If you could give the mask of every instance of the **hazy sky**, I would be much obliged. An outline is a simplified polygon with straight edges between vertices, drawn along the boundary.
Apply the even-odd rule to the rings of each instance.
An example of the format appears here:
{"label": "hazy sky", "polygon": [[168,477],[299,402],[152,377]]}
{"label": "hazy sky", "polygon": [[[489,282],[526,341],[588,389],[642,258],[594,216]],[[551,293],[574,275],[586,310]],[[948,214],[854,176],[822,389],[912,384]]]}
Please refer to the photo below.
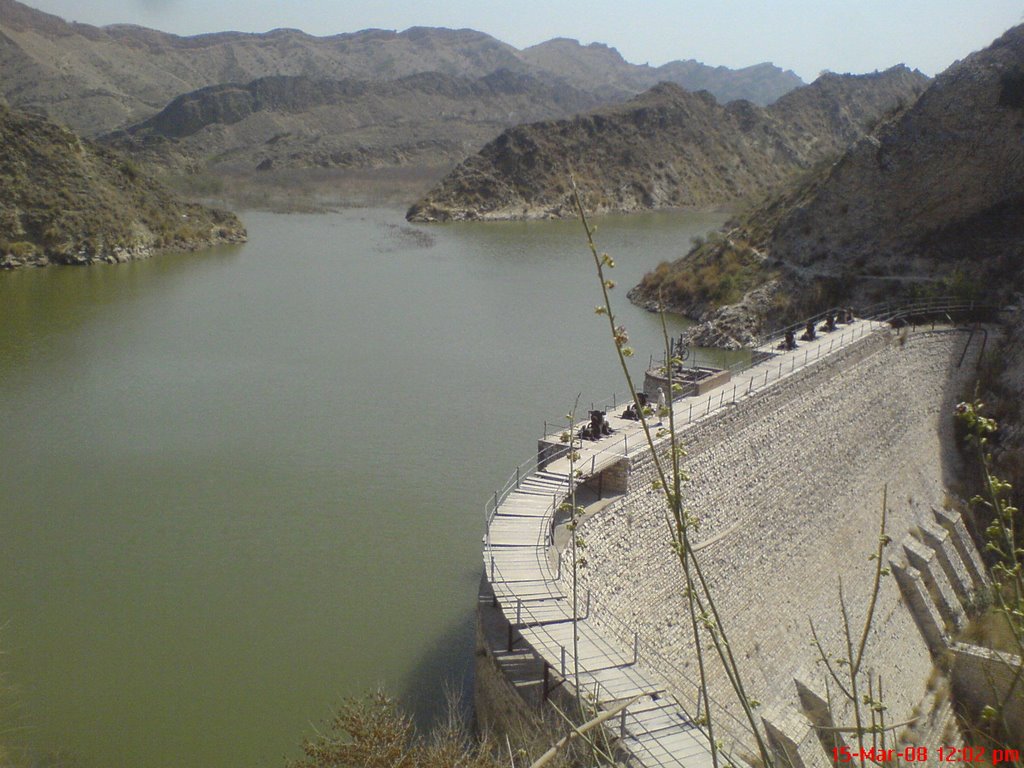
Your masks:
{"label": "hazy sky", "polygon": [[520,48],[558,36],[612,45],[629,61],[657,65],[673,59],[694,58],[712,65],[740,67],[768,60],[811,81],[822,70],[862,73],[904,62],[932,76],[963,56],[987,45],[1008,28],[1024,22],[1024,0],[650,0],[520,0],[503,4],[487,0],[402,0],[100,0],[29,0],[28,4],[70,20],[93,24],[133,23],[183,35],[229,30],[261,32],[280,27],[297,28],[314,35],[328,35],[374,27],[401,30],[413,26],[467,27],[480,30]]}

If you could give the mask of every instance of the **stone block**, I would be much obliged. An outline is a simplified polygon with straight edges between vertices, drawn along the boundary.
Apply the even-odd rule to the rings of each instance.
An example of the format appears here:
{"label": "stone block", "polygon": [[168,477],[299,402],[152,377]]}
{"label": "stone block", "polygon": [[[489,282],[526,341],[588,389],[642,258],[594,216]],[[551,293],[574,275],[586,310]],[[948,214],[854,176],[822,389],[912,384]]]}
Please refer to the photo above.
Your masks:
{"label": "stone block", "polygon": [[939,653],[946,645],[944,622],[935,605],[919,572],[913,567],[890,562],[890,567],[902,594],[914,617],[916,623],[932,653]]}
{"label": "stone block", "polygon": [[965,612],[939,562],[935,551],[927,547],[913,537],[907,536],[903,543],[903,549],[908,561],[920,574],[929,592],[945,623],[952,629],[962,628],[966,622]]}

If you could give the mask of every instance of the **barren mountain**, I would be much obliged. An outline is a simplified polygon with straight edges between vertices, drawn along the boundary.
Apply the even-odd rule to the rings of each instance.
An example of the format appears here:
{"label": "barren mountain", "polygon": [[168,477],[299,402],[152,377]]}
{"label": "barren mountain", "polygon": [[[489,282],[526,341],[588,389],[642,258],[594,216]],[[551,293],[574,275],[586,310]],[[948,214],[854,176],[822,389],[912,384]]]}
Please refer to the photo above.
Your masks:
{"label": "barren mountain", "polygon": [[165,167],[181,156],[227,170],[284,168],[371,167],[420,163],[440,166],[457,162],[513,122],[542,119],[593,107],[598,98],[567,85],[548,85],[529,75],[500,70],[478,79],[432,73],[413,74],[392,81],[321,80],[292,76],[265,77],[244,85],[214,85],[176,98],[163,111],[143,122],[105,137],[104,141],[157,161]]}
{"label": "barren mountain", "polygon": [[572,119],[523,125],[508,130],[454,170],[431,192],[409,210],[410,220],[489,219],[557,217],[573,214],[568,181],[573,177],[589,208],[595,211],[630,210],[675,206],[728,205],[775,187],[795,173],[836,154],[883,119],[915,101],[928,79],[902,66],[885,72],[862,76],[827,74],[764,109],[744,100],[721,105],[707,92],[691,93],[671,84],[661,84],[621,106],[601,108]]}
{"label": "barren mountain", "polygon": [[523,50],[521,58],[540,69],[555,73],[577,87],[594,91],[620,101],[662,82],[670,82],[691,91],[708,90],[722,103],[738,99],[745,99],[760,105],[770,104],[787,92],[805,83],[792,71],[784,71],[769,63],[763,63],[735,70],[724,67],[712,67],[694,60],[674,61],[658,67],[631,64],[625,61],[616,49],[597,42],[586,46],[573,39],[557,38]]}
{"label": "barren mountain", "polygon": [[99,261],[121,261],[145,257],[160,249],[192,249],[220,242],[244,241],[246,232],[233,214],[183,202],[139,170],[129,159],[105,150],[42,118],[0,107],[0,204],[0,266],[9,268],[26,265],[83,264]]}
{"label": "barren mountain", "polygon": [[632,95],[667,77],[689,88],[698,83],[725,97],[739,96],[765,101],[801,83],[798,77],[768,64],[740,71],[733,79],[727,69],[707,67],[693,62],[678,62],[658,69],[627,63],[612,49],[596,46],[609,54],[592,56],[595,46],[584,47],[573,41],[554,41],[523,51],[474,30],[412,28],[404,31],[370,30],[318,38],[296,30],[280,29],[263,34],[223,33],[181,37],[135,26],[119,25],[100,28],[67,22],[12,0],[0,0],[0,69],[5,73],[0,89],[12,107],[44,113],[86,135],[95,135],[145,120],[165,107],[175,97],[212,85],[250,82],[264,77],[291,76],[322,80],[391,80],[426,71],[477,79],[500,69],[529,74],[550,85],[569,84],[609,101]]}
{"label": "barren mountain", "polygon": [[[630,294],[634,300],[646,304],[661,294],[667,304],[705,322],[696,330],[699,341],[733,344],[746,341],[769,327],[824,302],[847,302],[908,293],[957,291],[967,295],[1003,296],[1024,286],[1024,30],[1021,25],[942,73],[910,108],[852,146],[840,159],[726,225],[726,231],[673,264],[663,264]],[[725,276],[741,283],[743,290],[720,290]]]}

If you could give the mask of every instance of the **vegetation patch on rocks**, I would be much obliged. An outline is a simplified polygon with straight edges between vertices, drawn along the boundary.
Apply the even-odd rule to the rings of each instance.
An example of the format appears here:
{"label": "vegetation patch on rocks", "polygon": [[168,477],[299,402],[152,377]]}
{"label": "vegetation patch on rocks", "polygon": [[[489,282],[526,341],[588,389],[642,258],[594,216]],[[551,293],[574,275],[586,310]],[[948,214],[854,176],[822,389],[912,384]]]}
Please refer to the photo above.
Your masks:
{"label": "vegetation patch on rocks", "polygon": [[132,160],[104,149],[43,118],[0,107],[0,144],[5,148],[0,158],[0,266],[7,268],[31,265],[119,262],[146,257],[162,249],[190,250],[225,242],[240,242],[246,238],[245,229],[234,214],[182,201],[143,172]]}

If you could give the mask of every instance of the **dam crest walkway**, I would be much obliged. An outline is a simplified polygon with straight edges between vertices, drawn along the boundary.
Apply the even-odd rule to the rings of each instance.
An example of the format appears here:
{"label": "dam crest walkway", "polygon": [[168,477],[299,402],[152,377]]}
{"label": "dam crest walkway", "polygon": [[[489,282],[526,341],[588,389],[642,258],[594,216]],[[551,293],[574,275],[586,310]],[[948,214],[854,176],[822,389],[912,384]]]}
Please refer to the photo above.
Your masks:
{"label": "dam crest walkway", "polygon": [[[642,424],[607,413],[612,434],[577,446],[574,464],[565,455],[549,460],[531,460],[521,467],[485,508],[484,562],[486,579],[507,622],[508,650],[524,641],[544,665],[544,692],[565,681],[595,710],[605,713],[635,699],[607,723],[617,736],[616,746],[629,754],[631,763],[652,768],[664,766],[712,767],[712,755],[699,712],[687,712],[673,696],[658,669],[670,665],[675,675],[685,677],[673,662],[645,654],[635,633],[633,648],[623,647],[593,622],[589,600],[565,593],[562,576],[563,558],[555,546],[555,521],[572,488],[649,450]],[[678,436],[685,436],[686,429],[779,382],[890,325],[876,320],[856,319],[791,350],[779,350],[777,339],[753,350],[753,364],[733,373],[728,382],[704,394],[676,399],[671,405]],[[741,732],[747,724],[717,720],[715,733]],[[657,415],[646,418],[653,436],[660,429]],[[547,443],[558,443],[558,436],[544,436]]]}

